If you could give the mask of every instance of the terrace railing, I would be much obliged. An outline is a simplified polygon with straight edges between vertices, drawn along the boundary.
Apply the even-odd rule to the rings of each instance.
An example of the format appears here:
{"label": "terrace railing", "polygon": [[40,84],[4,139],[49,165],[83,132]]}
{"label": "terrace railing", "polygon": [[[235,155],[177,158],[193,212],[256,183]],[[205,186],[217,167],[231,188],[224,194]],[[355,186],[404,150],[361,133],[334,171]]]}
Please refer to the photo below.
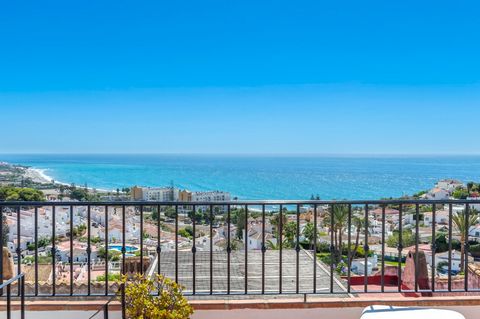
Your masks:
{"label": "terrace railing", "polygon": [[[471,221],[476,212],[474,208],[480,205],[479,200],[442,200],[320,201],[268,201],[194,202],[0,202],[0,212],[10,225],[9,242],[13,245],[17,273],[28,272],[27,278],[22,275],[14,277],[27,284],[27,289],[19,288],[17,294],[37,297],[56,296],[114,296],[118,289],[114,282],[118,272],[125,274],[132,270],[151,275],[157,273],[170,277],[184,286],[186,295],[348,294],[353,293],[390,293],[479,292],[479,286],[472,286],[469,278]],[[425,241],[430,243],[431,257],[427,285],[418,266],[419,258],[415,258],[416,267],[413,288],[402,285],[402,268],[405,257],[404,237],[407,230],[416,252]],[[446,274],[443,278],[448,284],[437,288],[436,237],[440,229],[436,216],[440,210],[448,217],[443,228],[448,247]],[[386,242],[389,237],[397,243],[393,264],[397,266],[395,288],[390,281],[392,274],[386,274],[387,264]],[[462,245],[463,263],[457,271],[463,274],[462,278],[454,276],[458,266],[452,252],[455,236]],[[427,233],[420,217],[425,210],[431,212],[432,218]],[[358,242],[363,250],[361,260],[355,259],[354,247]],[[377,265],[372,265],[371,253],[375,250],[379,260]],[[3,288],[3,261],[0,259],[0,284]],[[115,270],[110,261],[118,257],[119,269]],[[377,277],[369,276],[372,267],[378,269]],[[374,235],[378,243],[374,250],[370,244]],[[4,247],[4,236],[0,236],[0,245]],[[352,265],[354,259],[357,265],[355,275]],[[405,221],[407,216],[413,219],[413,224]],[[114,244],[118,251],[116,255],[111,249]],[[100,258],[106,262],[97,263]]]}
{"label": "terrace railing", "polygon": [[[18,293],[20,297],[20,305],[19,309],[20,313],[20,318],[25,319],[25,283],[24,278],[25,280],[24,274],[21,273],[10,279],[0,284],[0,289],[1,295],[5,297],[6,301],[5,308],[2,312],[6,314],[7,319],[12,319],[12,285],[17,284],[18,289]],[[4,289],[7,291],[4,293]]]}

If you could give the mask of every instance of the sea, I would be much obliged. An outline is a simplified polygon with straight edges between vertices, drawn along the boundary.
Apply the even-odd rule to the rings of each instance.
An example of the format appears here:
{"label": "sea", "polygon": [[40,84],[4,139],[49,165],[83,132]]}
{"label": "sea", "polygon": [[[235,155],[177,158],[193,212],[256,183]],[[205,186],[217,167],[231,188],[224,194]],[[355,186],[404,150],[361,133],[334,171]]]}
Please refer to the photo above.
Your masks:
{"label": "sea", "polygon": [[368,200],[409,195],[432,188],[437,181],[447,178],[457,179],[464,182],[471,181],[480,181],[480,156],[370,156],[270,155],[131,155],[45,154],[25,155],[2,154],[0,160],[14,164],[26,165],[41,171],[55,181],[107,190],[134,186],[174,186],[182,189],[197,190],[216,190],[229,191],[233,196],[244,200],[275,199],[296,200],[309,199],[312,195],[326,200],[331,199]]}

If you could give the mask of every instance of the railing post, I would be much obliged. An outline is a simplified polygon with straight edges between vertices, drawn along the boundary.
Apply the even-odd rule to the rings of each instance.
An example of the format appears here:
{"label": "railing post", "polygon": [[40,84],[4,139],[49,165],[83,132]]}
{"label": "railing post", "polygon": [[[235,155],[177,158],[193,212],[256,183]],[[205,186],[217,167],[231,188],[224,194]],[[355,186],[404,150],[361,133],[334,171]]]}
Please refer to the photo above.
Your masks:
{"label": "railing post", "polygon": [[385,290],[385,235],[386,229],[385,231],[386,215],[386,211],[385,213],[386,208],[384,205],[382,208],[382,255],[381,274],[381,292],[383,293]]}
{"label": "railing post", "polygon": [[266,251],[265,234],[265,205],[262,205],[262,245],[261,249],[262,255],[262,284],[261,282],[262,290],[262,294],[266,293],[265,292],[265,255]]}
{"label": "railing post", "polygon": [[193,211],[192,218],[193,235],[192,254],[192,294],[195,295],[196,293],[196,207],[194,204],[192,207],[192,213]]}
{"label": "railing post", "polygon": [[368,291],[368,263],[369,247],[368,243],[369,223],[369,204],[365,204],[365,235],[364,252],[365,256],[364,263],[365,261],[364,270],[364,292],[367,293]]}
{"label": "railing post", "polygon": [[348,237],[347,241],[348,246],[347,253],[347,292],[350,293],[351,291],[351,283],[350,285],[351,277],[351,269],[352,259],[353,255],[351,251],[351,237],[352,217],[352,207],[353,206],[349,205],[348,210],[348,222],[347,220],[348,226]]}
{"label": "railing post", "polygon": [[[70,216],[70,266],[69,264],[70,272],[70,296],[73,296],[73,289],[74,285],[73,280],[74,282],[73,269],[74,256],[73,241],[73,232],[74,226],[73,228],[74,218],[73,209],[73,205],[70,205],[70,212],[69,210]],[[38,287],[38,280],[36,280],[36,287]]]}
{"label": "railing post", "polygon": [[449,204],[449,211],[448,232],[448,244],[449,248],[448,253],[448,291],[451,292],[452,290],[452,224],[453,212],[453,208],[452,204]]}
{"label": "railing post", "polygon": [[[35,248],[35,255],[34,259],[35,265],[35,281],[34,286],[35,284],[35,296],[38,296],[38,207],[34,207],[34,236],[35,244],[34,242]],[[73,273],[73,271],[70,272]]]}
{"label": "railing post", "polygon": [[244,293],[248,295],[248,241],[249,243],[248,236],[248,230],[249,232],[248,223],[248,205],[245,205],[245,233],[244,231],[245,237],[244,236],[245,244],[245,250],[244,269]]}
{"label": "railing post", "polygon": [[282,214],[283,206],[284,205],[280,204],[279,209],[279,223],[278,221],[279,227],[279,294],[282,294],[282,285],[283,281],[282,270],[282,266],[283,241],[282,243],[283,237],[283,219]]}
{"label": "railing post", "polygon": [[7,319],[11,319],[11,286],[10,284],[6,286],[7,300]]}
{"label": "railing post", "polygon": [[402,213],[403,211],[403,207],[401,203],[399,206],[399,237],[397,249],[398,249],[398,292],[402,292],[402,263],[403,255],[402,257],[403,245],[403,237],[402,233],[403,231],[402,227],[403,221]]}
{"label": "railing post", "polygon": [[[21,249],[21,215],[21,206],[18,206],[16,210],[17,214],[17,245],[16,249],[17,257],[17,274],[21,274],[21,264],[22,260]],[[20,296],[21,292],[20,291],[20,286],[17,290],[17,296]],[[55,273],[53,273],[53,283],[55,283]]]}
{"label": "railing post", "polygon": [[465,247],[464,268],[464,288],[465,292],[468,292],[469,288],[468,281],[468,273],[469,269],[468,265],[469,249],[470,247],[469,242],[470,220],[470,215],[469,217],[470,209],[468,202],[465,206],[465,224],[466,222],[465,229]]}
{"label": "railing post", "polygon": [[334,260],[336,252],[335,251],[336,247],[335,249],[334,231],[335,227],[334,226],[334,206],[332,203],[330,206],[330,242],[331,240],[330,247],[330,293],[333,293],[334,287]]}
{"label": "railing post", "polygon": [[231,238],[230,234],[231,230],[231,207],[229,204],[227,207],[227,294],[230,294],[231,286],[231,272],[230,268],[231,258],[231,250],[232,252],[231,245]]}
{"label": "railing post", "polygon": [[141,268],[140,272],[143,276],[144,272],[144,261],[143,263],[144,251],[143,238],[144,234],[143,230],[144,224],[143,226],[144,207],[142,203],[140,206],[140,268]]}
{"label": "railing post", "polygon": [[87,256],[87,265],[88,269],[87,274],[87,281],[88,279],[87,286],[88,294],[90,297],[91,293],[91,207],[92,206],[88,205],[87,210],[87,252],[86,250]]}
{"label": "railing post", "polygon": [[[109,317],[109,305],[107,302],[104,307],[103,314],[104,319],[108,319]],[[122,309],[124,307],[123,303],[122,305]]]}
{"label": "railing post", "polygon": [[[210,203],[209,210],[209,235],[210,239],[209,244],[209,254],[210,252],[209,258],[210,266],[209,270],[210,274],[209,278],[210,294],[211,296],[213,293],[213,207]],[[176,251],[177,253],[177,248]]]}
{"label": "railing post", "polygon": [[56,206],[52,204],[52,251],[51,249],[52,257],[52,295],[55,296],[56,294],[56,242]]}
{"label": "railing post", "polygon": [[295,247],[296,255],[296,294],[299,294],[300,284],[300,266],[299,262],[300,246],[299,238],[300,234],[300,204],[296,204],[296,243]]}
{"label": "railing post", "polygon": [[179,222],[179,218],[178,205],[175,205],[175,282],[178,283],[179,283],[179,267],[178,262],[179,258],[178,249],[179,251],[178,242],[179,244],[178,240]]}
{"label": "railing post", "polygon": [[25,319],[25,276],[22,274],[20,278],[20,283],[19,281],[21,292],[21,298],[20,311],[20,315],[21,319]]}
{"label": "railing post", "polygon": [[[109,243],[108,222],[108,205],[105,205],[105,295],[106,297],[109,293],[109,277],[108,279],[109,273]],[[107,306],[108,308],[108,303]]]}
{"label": "railing post", "polygon": [[126,297],[125,295],[126,283],[122,283],[121,288],[121,295],[122,305],[121,303],[122,311],[122,319],[126,319]]}

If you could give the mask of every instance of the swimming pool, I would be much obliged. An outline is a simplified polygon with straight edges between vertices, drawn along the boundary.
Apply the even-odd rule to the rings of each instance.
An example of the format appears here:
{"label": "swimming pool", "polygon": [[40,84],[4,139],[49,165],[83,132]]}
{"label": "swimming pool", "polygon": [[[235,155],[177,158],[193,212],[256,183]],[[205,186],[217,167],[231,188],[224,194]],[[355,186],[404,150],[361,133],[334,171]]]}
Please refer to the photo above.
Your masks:
{"label": "swimming pool", "polygon": [[[131,253],[139,250],[140,249],[134,246],[130,246],[126,245],[125,247],[125,251],[128,253]],[[110,245],[109,248],[109,250],[116,250],[120,252],[122,251],[122,245]]]}

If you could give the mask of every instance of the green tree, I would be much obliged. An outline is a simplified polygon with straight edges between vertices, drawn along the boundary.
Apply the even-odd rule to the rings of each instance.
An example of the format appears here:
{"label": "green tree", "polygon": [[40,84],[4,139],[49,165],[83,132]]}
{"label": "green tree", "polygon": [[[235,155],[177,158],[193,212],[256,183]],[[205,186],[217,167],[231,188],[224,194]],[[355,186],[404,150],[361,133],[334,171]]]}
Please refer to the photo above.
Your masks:
{"label": "green tree", "polygon": [[89,198],[88,190],[79,188],[75,188],[71,190],[69,196],[71,199],[81,201],[85,201],[89,200],[90,196]]}
{"label": "green tree", "polygon": [[186,226],[185,228],[179,229],[178,234],[183,237],[185,238],[192,239],[193,237],[193,228],[190,226]]}
{"label": "green tree", "polygon": [[[9,186],[0,186],[0,201],[44,201],[45,199],[44,193],[36,189],[28,188],[24,188]],[[7,245],[9,229],[5,215],[2,215],[2,233],[3,245],[5,246]],[[5,208],[1,208],[2,210]]]}
{"label": "green tree", "polygon": [[469,195],[469,191],[465,188],[463,187],[459,187],[455,189],[452,195],[455,199],[466,199]]}
{"label": "green tree", "polygon": [[164,213],[167,218],[175,219],[176,217],[176,211],[174,207],[170,206],[168,206],[165,211]]}
{"label": "green tree", "polygon": [[[411,246],[416,243],[415,242],[415,237],[411,229],[406,229],[402,230],[402,247],[407,247]],[[399,231],[395,230],[392,235],[388,237],[386,243],[388,247],[398,247],[399,243]]]}
{"label": "green tree", "polygon": [[44,201],[45,199],[44,193],[36,189],[28,188],[24,188],[9,186],[0,186],[0,201]]}
{"label": "green tree", "polygon": [[190,210],[188,213],[188,217],[197,224],[201,224],[202,223],[203,213],[202,214],[201,210],[196,211]]}

